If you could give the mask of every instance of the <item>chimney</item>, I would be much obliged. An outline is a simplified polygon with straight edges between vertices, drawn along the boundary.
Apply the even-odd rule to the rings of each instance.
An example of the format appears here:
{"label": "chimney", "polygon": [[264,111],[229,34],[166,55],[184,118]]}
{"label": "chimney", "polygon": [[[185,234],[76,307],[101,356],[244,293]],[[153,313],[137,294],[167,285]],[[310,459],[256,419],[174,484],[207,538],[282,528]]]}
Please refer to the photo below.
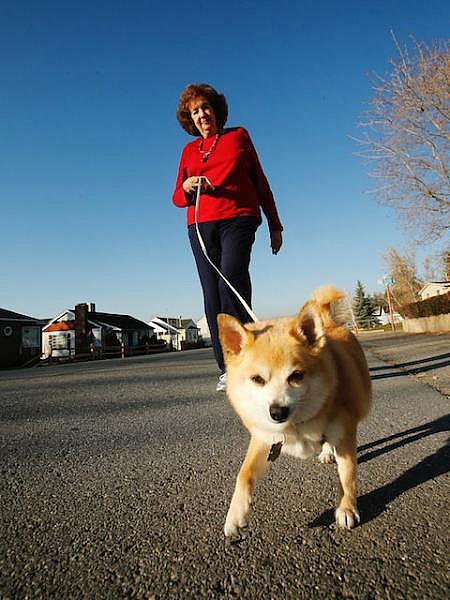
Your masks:
{"label": "chimney", "polygon": [[75,319],[74,323],[75,335],[75,355],[85,353],[88,351],[88,321],[87,323],[88,303],[80,303],[75,306]]}
{"label": "chimney", "polygon": [[96,312],[96,307],[95,303],[91,302],[89,303],[88,304],[88,311],[91,312]]}

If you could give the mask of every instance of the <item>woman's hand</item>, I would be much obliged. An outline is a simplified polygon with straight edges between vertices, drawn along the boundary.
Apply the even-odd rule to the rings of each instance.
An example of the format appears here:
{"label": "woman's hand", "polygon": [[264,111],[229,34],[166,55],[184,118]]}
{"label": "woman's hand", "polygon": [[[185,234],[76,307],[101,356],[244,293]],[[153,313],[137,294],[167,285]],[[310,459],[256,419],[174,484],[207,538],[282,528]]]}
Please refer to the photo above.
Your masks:
{"label": "woman's hand", "polygon": [[272,252],[275,256],[279,251],[281,247],[283,242],[282,237],[282,232],[278,230],[275,230],[270,232],[270,239],[272,251]]}
{"label": "woman's hand", "polygon": [[199,177],[197,176],[191,176],[184,181],[182,185],[185,192],[189,194],[193,193],[196,191],[199,181]]}
{"label": "woman's hand", "polygon": [[[191,176],[184,181],[182,185],[183,188],[186,193],[191,194],[196,192],[201,178],[198,176]],[[208,182],[203,179],[201,182],[202,187],[206,189],[214,189],[208,183]]]}

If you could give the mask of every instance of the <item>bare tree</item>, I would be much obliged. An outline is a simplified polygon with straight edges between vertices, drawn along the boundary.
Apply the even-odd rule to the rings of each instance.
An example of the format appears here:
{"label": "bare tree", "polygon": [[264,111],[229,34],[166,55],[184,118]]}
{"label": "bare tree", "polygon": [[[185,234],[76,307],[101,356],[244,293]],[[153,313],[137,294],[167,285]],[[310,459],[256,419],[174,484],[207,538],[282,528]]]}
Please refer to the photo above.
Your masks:
{"label": "bare tree", "polygon": [[423,259],[423,269],[422,273],[424,282],[436,281],[449,280],[450,276],[450,251],[446,250],[434,254],[425,256]]}
{"label": "bare tree", "polygon": [[384,257],[386,263],[390,274],[394,278],[394,283],[391,288],[392,296],[396,307],[420,300],[418,293],[422,285],[417,276],[415,254],[414,249],[409,249],[404,256],[400,255],[394,247],[389,247]]}
{"label": "bare tree", "polygon": [[448,250],[444,252],[442,259],[443,267],[442,269],[443,273],[443,277],[446,281],[450,281],[450,250],[449,252]]}
{"label": "bare tree", "polygon": [[394,208],[401,221],[412,233],[413,239],[420,243],[429,243],[443,237],[450,227],[450,168],[449,161],[450,139],[450,46],[449,41],[434,42],[429,48],[413,39],[413,55],[400,46],[392,33],[399,56],[397,60],[390,60],[391,71],[387,78],[377,77],[373,85],[374,94],[358,125],[364,130],[363,137],[357,140],[361,147],[359,154],[373,167],[369,175],[380,181],[374,191],[379,201]]}

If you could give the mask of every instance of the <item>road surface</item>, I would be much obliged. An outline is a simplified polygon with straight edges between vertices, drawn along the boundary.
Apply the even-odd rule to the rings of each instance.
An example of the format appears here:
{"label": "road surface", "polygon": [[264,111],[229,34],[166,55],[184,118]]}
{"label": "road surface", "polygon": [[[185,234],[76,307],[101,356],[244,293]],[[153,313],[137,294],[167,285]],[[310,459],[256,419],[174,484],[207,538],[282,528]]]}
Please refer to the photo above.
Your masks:
{"label": "road surface", "polygon": [[216,370],[210,349],[144,357],[0,372],[1,462],[0,598],[169,598],[360,599],[419,599],[448,597],[448,506],[449,492],[448,399],[444,392],[449,373],[450,336],[393,336],[375,334],[362,336],[374,383],[374,405],[372,414],[359,429],[359,502],[362,524],[351,532],[337,530],[333,522],[337,475],[334,466],[282,457],[271,465],[256,491],[252,524],[243,542],[226,545],[221,531],[237,473],[249,438],[223,395],[214,391]]}

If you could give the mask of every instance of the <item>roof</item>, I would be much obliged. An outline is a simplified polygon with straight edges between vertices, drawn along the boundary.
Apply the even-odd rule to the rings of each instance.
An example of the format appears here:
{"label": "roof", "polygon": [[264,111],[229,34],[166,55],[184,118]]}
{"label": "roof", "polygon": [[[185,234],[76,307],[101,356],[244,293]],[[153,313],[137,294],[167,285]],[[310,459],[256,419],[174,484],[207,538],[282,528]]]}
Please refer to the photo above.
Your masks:
{"label": "roof", "polygon": [[74,321],[61,321],[63,322],[59,322],[53,323],[44,328],[43,331],[46,333],[57,331],[69,331],[74,329]]}
{"label": "roof", "polygon": [[[152,326],[129,315],[100,312],[86,312],[87,321],[90,327],[107,326],[121,330],[145,330],[152,329]],[[45,328],[45,332],[54,331],[58,331],[74,329],[74,325],[75,313],[74,309],[66,309],[50,321],[46,321],[47,326]],[[59,328],[52,326],[56,324]],[[66,324],[59,327],[62,323]]]}
{"label": "roof", "polygon": [[157,322],[162,325],[162,324],[166,325],[167,323],[171,327],[178,329],[187,329],[191,324],[191,328],[197,328],[196,324],[194,320],[189,318],[187,319],[176,318],[164,317],[155,317],[153,320]]}
{"label": "roof", "polygon": [[425,287],[429,285],[440,285],[444,287],[450,287],[450,281],[432,281],[424,283],[423,287]]}
{"label": "roof", "polygon": [[150,325],[129,315],[125,315],[99,312],[88,312],[87,316],[90,321],[93,321],[123,330],[127,330],[148,329],[152,327]]}
{"label": "roof", "polygon": [[430,282],[426,282],[419,291],[419,293],[420,293],[430,286],[437,286],[447,290],[447,287],[450,291],[450,281],[432,281]]}
{"label": "roof", "polygon": [[5,309],[0,308],[0,320],[15,321],[25,321],[40,322],[43,320],[37,318],[25,315],[12,311]]}
{"label": "roof", "polygon": [[178,334],[179,330],[171,325],[168,324],[166,319],[163,319],[159,317],[155,317],[149,321],[149,325],[152,326],[152,325],[158,328],[170,333],[170,332]]}
{"label": "roof", "polygon": [[186,329],[187,327],[198,329],[197,325],[193,319],[182,319],[181,321],[182,327]]}

